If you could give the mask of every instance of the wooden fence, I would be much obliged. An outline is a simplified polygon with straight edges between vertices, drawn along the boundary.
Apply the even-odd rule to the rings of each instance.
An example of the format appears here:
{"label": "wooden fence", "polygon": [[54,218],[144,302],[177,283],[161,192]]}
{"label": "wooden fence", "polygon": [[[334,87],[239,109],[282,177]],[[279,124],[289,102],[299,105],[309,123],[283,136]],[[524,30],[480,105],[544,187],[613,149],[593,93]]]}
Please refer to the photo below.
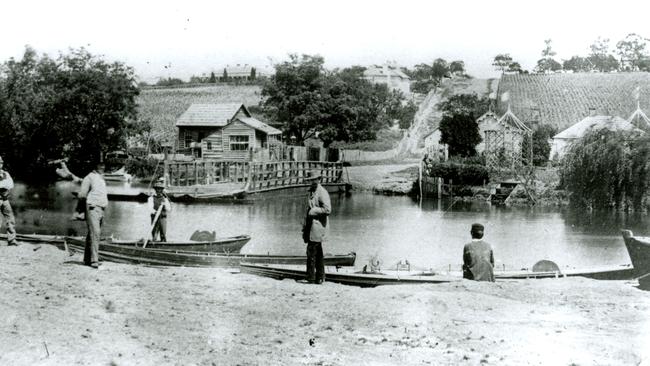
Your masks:
{"label": "wooden fence", "polygon": [[247,183],[247,188],[249,192],[308,184],[304,180],[308,171],[319,171],[322,176],[322,184],[342,183],[343,164],[338,162],[302,161],[266,162],[218,161],[203,161],[187,162],[165,161],[165,176],[168,186],[180,187],[195,186],[204,186],[222,183]]}

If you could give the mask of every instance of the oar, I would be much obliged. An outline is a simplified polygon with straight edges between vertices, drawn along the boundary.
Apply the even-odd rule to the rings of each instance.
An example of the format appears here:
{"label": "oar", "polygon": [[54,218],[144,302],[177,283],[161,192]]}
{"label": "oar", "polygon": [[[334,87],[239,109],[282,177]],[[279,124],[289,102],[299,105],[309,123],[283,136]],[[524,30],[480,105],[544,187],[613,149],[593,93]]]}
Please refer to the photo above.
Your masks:
{"label": "oar", "polygon": [[[161,213],[163,206],[163,204],[161,204],[158,209],[154,217],[149,233],[152,233],[155,226]],[[146,248],[146,246],[149,240],[149,235],[147,235],[147,239],[145,239],[143,246],[143,248]]]}

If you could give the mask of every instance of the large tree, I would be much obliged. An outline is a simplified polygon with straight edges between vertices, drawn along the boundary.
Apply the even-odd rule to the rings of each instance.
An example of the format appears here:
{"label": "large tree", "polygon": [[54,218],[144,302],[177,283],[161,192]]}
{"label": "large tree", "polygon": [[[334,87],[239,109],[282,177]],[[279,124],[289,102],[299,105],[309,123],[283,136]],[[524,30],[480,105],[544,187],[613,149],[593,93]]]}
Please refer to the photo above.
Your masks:
{"label": "large tree", "polygon": [[327,146],[334,141],[346,141],[351,142],[375,139],[377,130],[387,127],[404,116],[403,95],[399,92],[390,90],[385,84],[373,84],[363,78],[364,67],[353,67],[341,70],[328,71],[323,68],[324,61],[321,56],[304,55],[300,57],[296,55],[290,55],[290,60],[276,65],[276,74],[264,84],[262,91],[263,100],[262,105],[271,119],[283,124],[286,137],[295,137],[298,143],[317,135]]}
{"label": "large tree", "polygon": [[621,58],[621,62],[627,64],[626,68],[631,71],[635,71],[639,69],[639,63],[643,61],[647,56],[645,48],[648,39],[635,33],[630,33],[622,40],[616,44],[617,52]]}
{"label": "large tree", "polygon": [[513,60],[511,56],[510,55],[506,53],[507,54],[499,54],[494,57],[492,65],[497,69],[495,70],[501,71],[502,73],[506,71]]}
{"label": "large tree", "polygon": [[590,61],[592,68],[601,72],[608,72],[618,70],[620,65],[618,61],[611,53],[609,43],[610,39],[598,37],[590,47],[591,52],[587,59]]}
{"label": "large tree", "polygon": [[614,207],[618,209],[626,209],[632,207],[638,210],[642,207],[643,198],[647,196],[649,190],[650,164],[650,140],[635,133],[624,131],[611,131],[603,129],[590,132],[578,142],[574,143],[563,160],[561,174],[563,183],[569,192],[573,204],[594,209]]}
{"label": "large tree", "polygon": [[441,133],[441,143],[447,144],[449,148],[449,154],[452,156],[465,157],[476,156],[476,151],[475,147],[482,141],[479,133],[478,126],[473,114],[444,114],[439,126]]}
{"label": "large tree", "polygon": [[142,131],[143,127],[136,122],[136,106],[135,97],[139,94],[133,69],[119,62],[107,62],[83,49],[71,50],[54,60],[46,55],[40,56],[28,46],[21,60],[10,59],[1,66],[0,82],[0,152],[11,165],[12,171],[16,176],[25,179],[39,179],[52,169],[46,165],[49,160],[65,157],[70,158],[72,164],[83,170],[87,168],[89,160],[114,149],[123,148],[128,135],[135,131]]}

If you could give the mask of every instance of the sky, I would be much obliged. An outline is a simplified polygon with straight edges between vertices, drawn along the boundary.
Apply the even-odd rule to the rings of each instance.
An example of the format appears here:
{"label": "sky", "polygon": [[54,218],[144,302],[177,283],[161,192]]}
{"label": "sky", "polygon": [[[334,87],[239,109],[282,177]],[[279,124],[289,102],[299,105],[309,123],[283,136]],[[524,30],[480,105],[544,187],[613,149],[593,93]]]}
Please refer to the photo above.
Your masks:
{"label": "sky", "polygon": [[446,1],[387,0],[365,1],[342,0],[312,1],[235,0],[226,2],[185,0],[167,1],[112,0],[108,1],[39,1],[21,0],[3,4],[0,25],[0,62],[22,57],[26,44],[53,57],[72,48],[85,47],[92,53],[111,61],[121,61],[134,68],[140,80],[154,83],[160,77],[178,77],[186,80],[191,76],[217,71],[227,65],[248,64],[264,69],[288,59],[290,53],[323,55],[328,68],[376,64],[391,61],[409,68],[420,63],[431,63],[434,59],[463,60],[470,75],[481,78],[499,76],[491,64],[495,54],[508,53],[526,69],[532,69],[541,55],[545,39],[550,39],[558,61],[577,55],[588,55],[589,47],[598,36],[609,38],[612,48],[630,32],[650,38],[649,2],[625,0],[611,1],[557,1],[464,0]]}

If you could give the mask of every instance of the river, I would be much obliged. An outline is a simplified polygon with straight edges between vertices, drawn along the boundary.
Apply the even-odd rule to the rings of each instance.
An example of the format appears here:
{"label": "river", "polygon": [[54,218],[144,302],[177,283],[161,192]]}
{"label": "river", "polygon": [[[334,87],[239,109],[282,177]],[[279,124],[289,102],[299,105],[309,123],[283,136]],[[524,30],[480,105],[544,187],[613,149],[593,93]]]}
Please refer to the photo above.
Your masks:
{"label": "river", "polygon": [[[620,234],[620,228],[628,228],[641,235],[650,235],[650,219],[647,215],[615,213],[593,214],[556,208],[493,207],[488,204],[430,200],[421,203],[408,197],[396,196],[390,197],[356,192],[350,195],[332,195],[333,212],[330,218],[329,236],[323,250],[329,253],[357,252],[357,265],[362,266],[376,255],[386,268],[401,260],[408,260],[413,267],[439,269],[460,267],[463,244],[469,240],[470,225],[475,222],[484,223],[486,230],[485,240],[494,245],[496,266],[508,269],[529,268],[540,259],[553,260],[561,266],[586,267],[590,266],[628,264],[629,259]],[[305,247],[301,240],[300,228],[305,209],[305,197],[260,200],[250,203],[174,204],[168,219],[168,240],[187,240],[195,230],[215,231],[219,237],[249,233],[252,239],[241,251],[248,253],[303,254]],[[71,183],[60,182],[52,186],[38,188],[17,184],[12,199],[19,233],[66,234],[86,234],[85,222],[69,221],[76,202],[71,193],[75,188]],[[111,201],[106,211],[103,234],[125,239],[143,238],[148,231],[150,220],[145,203]]]}

